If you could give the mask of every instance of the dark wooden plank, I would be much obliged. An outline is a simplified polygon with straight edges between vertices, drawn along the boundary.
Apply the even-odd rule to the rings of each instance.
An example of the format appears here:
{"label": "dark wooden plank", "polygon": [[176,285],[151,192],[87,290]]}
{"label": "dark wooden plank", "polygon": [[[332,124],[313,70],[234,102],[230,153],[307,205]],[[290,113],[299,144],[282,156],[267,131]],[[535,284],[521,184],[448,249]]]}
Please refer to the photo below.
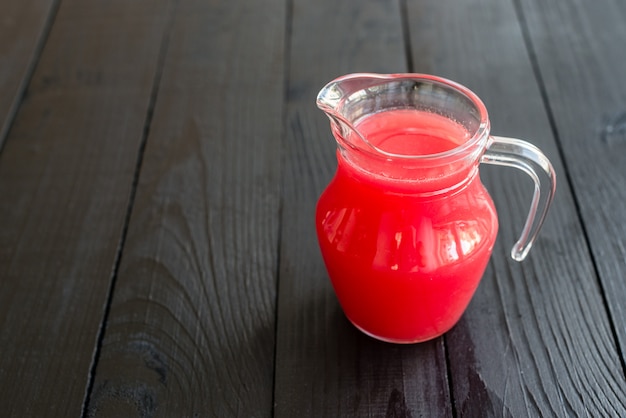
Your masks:
{"label": "dark wooden plank", "polygon": [[528,32],[554,120],[556,130],[585,225],[595,263],[609,304],[622,352],[626,354],[626,288],[623,281],[626,276],[626,116],[626,86],[624,82],[626,71],[626,4],[612,1],[587,2],[570,0],[553,4],[530,1],[521,2],[522,12],[528,25]]}
{"label": "dark wooden plank", "polygon": [[418,345],[400,346],[378,342],[362,334],[350,325],[341,312],[324,267],[315,236],[314,211],[317,198],[330,179],[336,166],[335,149],[327,120],[314,104],[317,93],[324,84],[337,76],[351,72],[400,72],[406,70],[400,8],[396,2],[366,1],[295,1],[293,7],[289,82],[283,182],[283,202],[276,366],[275,413],[279,417],[308,416],[451,416],[443,343],[441,339]]}
{"label": "dark wooden plank", "polygon": [[108,296],[111,278],[124,225],[139,148],[142,138],[162,36],[169,11],[167,1],[102,1],[65,0],[60,8],[39,63],[0,157],[0,295],[0,410],[4,416],[35,416],[64,417],[80,415],[87,387],[98,334]]}
{"label": "dark wooden plank", "polygon": [[[470,87],[482,97],[491,113],[492,126],[495,133],[521,137],[539,145],[554,163],[560,184],[551,214],[529,258],[521,264],[512,261],[508,255],[525,218],[530,199],[530,183],[524,175],[501,168],[481,167],[482,176],[496,203],[500,217],[500,233],[491,264],[473,301],[460,323],[446,337],[450,361],[455,409],[459,416],[625,416],[626,386],[618,352],[581,224],[577,214],[568,179],[560,158],[512,2],[495,0],[451,1],[410,0],[409,4],[411,37],[416,70],[433,72],[456,80]],[[543,13],[545,2],[537,2],[537,15]],[[561,28],[563,21],[551,26]]]}
{"label": "dark wooden plank", "polygon": [[49,24],[52,20],[56,9],[54,0],[25,0],[21,1],[5,1],[0,3],[0,150],[27,83],[46,37]]}
{"label": "dark wooden plank", "polygon": [[138,416],[183,417],[271,416],[272,408],[277,262],[279,221],[281,141],[284,92],[285,1],[246,2],[193,0],[179,3],[175,19],[133,211],[88,412],[89,416]]}

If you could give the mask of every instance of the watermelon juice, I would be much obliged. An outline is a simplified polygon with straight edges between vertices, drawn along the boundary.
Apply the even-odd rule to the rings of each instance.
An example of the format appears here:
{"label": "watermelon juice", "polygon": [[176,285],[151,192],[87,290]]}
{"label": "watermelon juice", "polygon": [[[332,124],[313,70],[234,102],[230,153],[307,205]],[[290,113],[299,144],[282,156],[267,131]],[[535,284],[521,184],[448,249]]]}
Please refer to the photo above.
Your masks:
{"label": "watermelon juice", "polygon": [[[475,291],[484,272],[495,241],[498,227],[495,209],[478,176],[479,155],[463,146],[470,136],[466,129],[449,118],[425,111],[398,109],[368,115],[354,124],[357,131],[344,137],[338,130],[333,130],[340,144],[337,173],[318,201],[316,213],[316,226],[321,251],[332,283],[343,310],[351,322],[365,333],[385,341],[407,343],[424,341],[439,336],[451,328],[459,319]],[[365,145],[361,137],[377,150]]]}

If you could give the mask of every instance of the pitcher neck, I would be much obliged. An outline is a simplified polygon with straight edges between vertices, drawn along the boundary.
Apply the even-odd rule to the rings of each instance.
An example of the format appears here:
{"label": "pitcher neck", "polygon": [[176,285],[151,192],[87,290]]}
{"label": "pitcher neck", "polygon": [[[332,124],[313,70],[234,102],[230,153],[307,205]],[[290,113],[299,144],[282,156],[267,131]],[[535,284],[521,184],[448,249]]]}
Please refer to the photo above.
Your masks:
{"label": "pitcher neck", "polygon": [[358,180],[388,191],[427,197],[450,194],[463,188],[476,177],[481,156],[484,152],[486,145],[481,144],[473,149],[441,156],[417,159],[400,159],[386,158],[357,149],[343,146],[338,139],[337,157],[339,164],[339,168]]}

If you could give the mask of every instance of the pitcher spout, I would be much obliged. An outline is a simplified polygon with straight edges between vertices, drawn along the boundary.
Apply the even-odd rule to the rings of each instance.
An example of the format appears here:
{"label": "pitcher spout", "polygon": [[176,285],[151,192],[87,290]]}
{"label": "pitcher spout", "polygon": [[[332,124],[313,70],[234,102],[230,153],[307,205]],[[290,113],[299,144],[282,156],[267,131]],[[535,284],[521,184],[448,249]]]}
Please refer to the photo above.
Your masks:
{"label": "pitcher spout", "polygon": [[318,94],[316,102],[318,108],[327,115],[331,122],[331,129],[340,148],[346,147],[363,150],[380,155],[385,153],[372,144],[364,134],[357,129],[358,122],[363,118],[382,109],[386,104],[377,99],[380,95],[380,87],[391,79],[403,76],[398,74],[387,75],[368,73],[358,73],[343,76],[336,79],[327,84]]}

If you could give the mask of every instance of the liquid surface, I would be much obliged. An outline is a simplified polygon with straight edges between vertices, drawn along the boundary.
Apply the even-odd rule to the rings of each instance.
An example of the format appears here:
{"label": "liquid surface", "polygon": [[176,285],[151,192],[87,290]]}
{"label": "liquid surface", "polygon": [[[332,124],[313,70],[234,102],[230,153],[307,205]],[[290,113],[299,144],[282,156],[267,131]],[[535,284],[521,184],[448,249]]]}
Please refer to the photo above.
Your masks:
{"label": "liquid surface", "polygon": [[[319,242],[329,275],[345,314],[361,330],[380,339],[395,342],[419,342],[439,336],[455,324],[468,304],[479,282],[491,253],[497,230],[494,205],[476,175],[462,190],[429,198],[395,191],[391,192],[380,179],[365,172],[373,167],[356,167],[339,155],[337,174],[320,198],[317,208],[316,223]],[[376,145],[396,153],[428,153],[445,151],[466,139],[456,138],[458,125],[450,122],[448,131],[443,120],[415,128],[415,120],[392,111],[378,114],[358,125]]]}
{"label": "liquid surface", "polygon": [[429,155],[448,151],[466,142],[470,136],[464,127],[442,116],[428,112],[412,110],[396,110],[373,114],[365,118],[356,125],[357,130],[363,134],[370,143],[384,152],[408,156]]}

